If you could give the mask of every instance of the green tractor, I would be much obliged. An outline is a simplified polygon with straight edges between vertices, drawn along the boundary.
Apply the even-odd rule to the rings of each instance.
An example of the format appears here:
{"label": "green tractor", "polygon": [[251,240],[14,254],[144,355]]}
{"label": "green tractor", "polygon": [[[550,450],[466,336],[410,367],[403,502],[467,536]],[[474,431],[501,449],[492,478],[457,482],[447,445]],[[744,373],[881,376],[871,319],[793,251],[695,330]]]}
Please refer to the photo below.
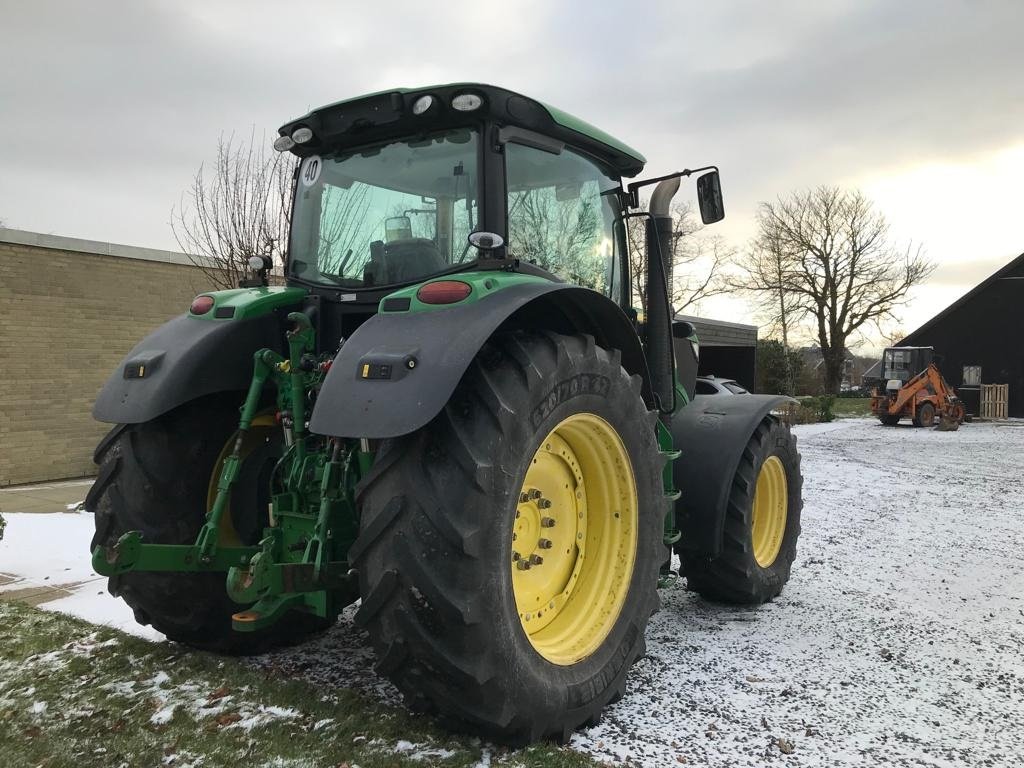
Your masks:
{"label": "green tractor", "polygon": [[[795,439],[774,413],[783,397],[692,398],[699,345],[692,326],[673,318],[670,202],[683,177],[694,175],[703,222],[716,223],[724,214],[717,169],[710,167],[622,185],[645,167],[641,154],[592,126],[529,97],[484,84],[452,85],[382,92],[325,106],[283,126],[274,147],[298,157],[285,286],[267,286],[268,260],[256,256],[241,288],[198,295],[188,310],[139,342],[99,392],[93,415],[115,426],[96,449],[99,472],[86,504],[96,514],[93,565],[142,622],[193,648],[252,654],[329,628],[343,608],[360,600],[355,619],[371,637],[379,666],[417,710],[436,713],[453,726],[512,743],[570,736],[624,693],[628,669],[645,652],[645,626],[659,604],[657,588],[672,581],[672,547],[690,588],[713,600],[756,605],[777,595],[789,578],[800,528],[801,477]],[[646,227],[645,307],[633,309],[627,227],[634,217]],[[656,182],[647,212],[639,212],[639,189]]]}

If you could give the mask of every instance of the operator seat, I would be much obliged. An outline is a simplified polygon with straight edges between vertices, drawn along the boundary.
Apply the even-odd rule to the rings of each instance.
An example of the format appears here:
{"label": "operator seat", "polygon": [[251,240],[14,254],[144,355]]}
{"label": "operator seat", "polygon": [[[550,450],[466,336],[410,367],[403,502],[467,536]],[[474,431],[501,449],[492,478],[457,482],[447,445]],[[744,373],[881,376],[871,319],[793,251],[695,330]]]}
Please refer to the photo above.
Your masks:
{"label": "operator seat", "polygon": [[400,283],[413,281],[444,269],[447,264],[436,244],[432,240],[424,238],[409,238],[387,242],[384,247],[384,262],[386,266],[386,274],[389,283]]}

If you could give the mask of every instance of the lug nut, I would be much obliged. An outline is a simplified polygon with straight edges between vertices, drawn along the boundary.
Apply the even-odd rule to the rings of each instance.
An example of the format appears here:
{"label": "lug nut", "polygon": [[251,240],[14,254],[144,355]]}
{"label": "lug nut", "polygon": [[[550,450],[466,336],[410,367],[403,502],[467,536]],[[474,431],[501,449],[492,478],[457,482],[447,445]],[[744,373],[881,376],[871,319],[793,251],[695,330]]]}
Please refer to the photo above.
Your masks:
{"label": "lug nut", "polygon": [[530,499],[539,499],[543,496],[539,489],[534,488],[529,490],[528,494]]}
{"label": "lug nut", "polygon": [[543,549],[549,549],[553,546],[551,541],[547,539],[542,538],[538,540],[538,548]]}
{"label": "lug nut", "polygon": [[521,492],[519,499],[519,503],[527,503],[530,499],[530,497],[528,493],[524,492],[522,494]]}
{"label": "lug nut", "polygon": [[512,560],[515,561],[519,561],[521,557],[520,553],[516,552],[518,551],[513,551],[512,554]]}
{"label": "lug nut", "polygon": [[548,517],[543,517],[541,520],[541,526],[546,528],[550,528],[555,526],[556,522],[554,518]]}
{"label": "lug nut", "polygon": [[519,570],[529,570],[532,566],[530,561],[521,559],[517,561],[516,565]]}
{"label": "lug nut", "polygon": [[551,500],[541,498],[543,499],[538,500],[537,505],[540,509],[546,509],[551,508],[552,504]]}
{"label": "lug nut", "polygon": [[543,562],[543,558],[536,554],[531,554],[529,559],[529,563],[533,565],[541,565]]}

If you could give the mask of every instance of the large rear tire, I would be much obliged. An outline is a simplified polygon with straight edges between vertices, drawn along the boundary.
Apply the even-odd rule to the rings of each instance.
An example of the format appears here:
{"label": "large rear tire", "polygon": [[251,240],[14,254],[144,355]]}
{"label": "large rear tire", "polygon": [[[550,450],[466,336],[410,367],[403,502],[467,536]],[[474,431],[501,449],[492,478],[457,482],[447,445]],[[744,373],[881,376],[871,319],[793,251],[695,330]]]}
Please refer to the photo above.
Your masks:
{"label": "large rear tire", "polygon": [[689,588],[709,600],[737,604],[761,604],[777,596],[789,579],[799,537],[802,506],[802,479],[795,437],[787,426],[769,415],[761,421],[745,447],[729,492],[721,553],[713,559],[683,558],[683,570]]}
{"label": "large rear tire", "polygon": [[[117,426],[99,445],[95,458],[101,468],[86,500],[86,508],[94,512],[96,531],[89,548],[113,544],[124,531],[141,531],[144,543],[191,544],[196,540],[210,502],[211,479],[236,431],[240,393],[199,398],[147,423]],[[139,624],[150,625],[171,639],[204,650],[233,654],[259,653],[277,645],[292,643],[328,625],[323,620],[303,614],[280,622],[262,631],[245,633],[232,630],[231,615],[245,609],[227,596],[224,572],[185,573],[131,572],[108,578],[108,590],[130,605]],[[243,461],[219,535],[223,544],[252,545],[258,542],[266,523],[270,489],[269,473],[280,454],[280,429],[256,421],[243,448]]]}
{"label": "large rear tire", "polygon": [[356,620],[368,629],[378,656],[378,669],[391,678],[413,708],[435,711],[454,724],[506,742],[523,743],[547,737],[566,741],[576,727],[597,721],[604,707],[623,693],[628,668],[644,654],[644,629],[657,604],[658,567],[668,556],[662,540],[666,504],[662,484],[663,459],[656,442],[655,413],[648,411],[639,393],[640,380],[621,369],[618,352],[596,347],[592,338],[518,332],[491,341],[482,349],[443,411],[423,430],[383,444],[371,472],[358,489],[362,531],[350,554],[358,570],[363,600]]}

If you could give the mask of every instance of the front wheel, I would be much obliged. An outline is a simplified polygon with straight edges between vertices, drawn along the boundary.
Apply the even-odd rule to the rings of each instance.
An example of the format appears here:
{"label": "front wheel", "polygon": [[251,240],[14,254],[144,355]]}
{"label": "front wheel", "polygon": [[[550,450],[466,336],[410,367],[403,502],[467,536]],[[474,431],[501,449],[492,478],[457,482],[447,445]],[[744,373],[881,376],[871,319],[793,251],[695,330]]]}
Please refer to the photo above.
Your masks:
{"label": "front wheel", "polygon": [[934,425],[935,415],[935,410],[934,405],[930,402],[925,402],[918,407],[916,415],[913,421],[915,426],[924,427],[930,427]]}
{"label": "front wheel", "polygon": [[802,506],[802,479],[796,441],[788,426],[769,415],[763,419],[748,440],[729,490],[721,553],[713,559],[683,558],[683,570],[688,587],[707,599],[736,604],[760,604],[777,596],[789,579],[799,537]]}
{"label": "front wheel", "polygon": [[360,575],[362,604],[356,619],[368,629],[379,658],[379,669],[390,677],[414,707],[433,710],[459,725],[507,742],[522,743],[548,737],[564,740],[580,725],[596,721],[605,705],[623,693],[627,670],[644,652],[644,629],[657,604],[658,568],[667,555],[661,538],[666,507],[661,478],[664,462],[655,437],[656,414],[648,411],[639,393],[639,380],[624,373],[617,353],[597,347],[591,338],[521,332],[500,337],[482,349],[444,410],[420,432],[386,443],[359,491],[361,535],[350,551]]}

